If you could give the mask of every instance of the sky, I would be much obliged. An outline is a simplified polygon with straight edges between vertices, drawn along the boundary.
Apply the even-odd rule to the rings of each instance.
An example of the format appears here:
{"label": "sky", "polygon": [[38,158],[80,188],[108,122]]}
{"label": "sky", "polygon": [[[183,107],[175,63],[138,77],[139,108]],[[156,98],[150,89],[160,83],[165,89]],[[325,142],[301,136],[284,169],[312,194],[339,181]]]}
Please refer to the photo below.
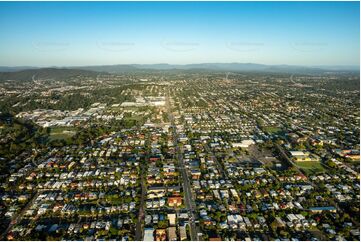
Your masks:
{"label": "sky", "polygon": [[231,62],[248,63],[302,65],[359,65],[360,57],[360,9],[359,2],[0,2],[0,66],[69,66],[123,64],[152,64],[159,63],[180,64],[203,63],[226,63]]}

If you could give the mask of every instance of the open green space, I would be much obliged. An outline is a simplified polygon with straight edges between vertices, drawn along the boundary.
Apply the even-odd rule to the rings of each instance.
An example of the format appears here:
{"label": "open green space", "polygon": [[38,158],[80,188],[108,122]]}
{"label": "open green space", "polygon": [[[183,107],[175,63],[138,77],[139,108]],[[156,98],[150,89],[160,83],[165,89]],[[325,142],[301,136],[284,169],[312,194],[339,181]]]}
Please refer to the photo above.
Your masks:
{"label": "open green space", "polygon": [[325,169],[320,162],[310,161],[305,161],[301,162],[295,162],[295,163],[298,167],[299,168],[303,169],[306,173],[311,174],[313,174],[323,172],[325,171]]}
{"label": "open green space", "polygon": [[61,139],[65,140],[69,139],[76,134],[76,129],[72,127],[54,127],[50,129],[50,135],[49,139],[52,140],[61,140]]}
{"label": "open green space", "polygon": [[264,128],[263,126],[263,131],[270,134],[275,134],[281,132],[281,129],[279,127],[271,126],[265,126]]}
{"label": "open green space", "polygon": [[145,117],[141,116],[135,115],[133,116],[124,118],[124,120],[128,121],[132,120],[136,121],[140,121]]}

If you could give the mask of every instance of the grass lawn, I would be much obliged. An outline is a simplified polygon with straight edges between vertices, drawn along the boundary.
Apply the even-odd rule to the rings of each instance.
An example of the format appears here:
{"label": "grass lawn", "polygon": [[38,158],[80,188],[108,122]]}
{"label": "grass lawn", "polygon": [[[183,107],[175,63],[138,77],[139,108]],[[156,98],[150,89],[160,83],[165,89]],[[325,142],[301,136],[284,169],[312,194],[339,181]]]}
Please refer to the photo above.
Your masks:
{"label": "grass lawn", "polygon": [[52,127],[50,131],[50,140],[64,139],[65,140],[70,138],[76,134],[75,128],[71,127]]}
{"label": "grass lawn", "polygon": [[138,116],[134,115],[134,116],[124,118],[126,119],[124,120],[129,120],[140,121],[145,117],[141,116]]}
{"label": "grass lawn", "polygon": [[299,168],[303,169],[306,173],[311,174],[325,171],[325,169],[320,162],[309,161],[305,161],[303,162],[295,162],[295,163]]}
{"label": "grass lawn", "polygon": [[271,134],[275,134],[281,131],[281,129],[277,127],[273,126],[267,126],[263,128],[263,131],[268,133]]}

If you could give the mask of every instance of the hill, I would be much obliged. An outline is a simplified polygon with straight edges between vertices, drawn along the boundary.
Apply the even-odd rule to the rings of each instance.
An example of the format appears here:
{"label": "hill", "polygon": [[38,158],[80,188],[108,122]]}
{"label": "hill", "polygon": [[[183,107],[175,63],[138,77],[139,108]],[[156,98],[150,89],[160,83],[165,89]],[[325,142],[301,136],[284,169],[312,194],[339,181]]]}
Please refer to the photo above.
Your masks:
{"label": "hill", "polygon": [[31,69],[18,71],[8,72],[0,72],[0,81],[12,80],[19,81],[29,81],[35,79],[46,79],[63,80],[67,79],[71,77],[82,76],[96,77],[99,73],[94,71],[83,70],[73,69],[67,69],[61,68],[63,69],[55,68],[42,68],[38,69]]}

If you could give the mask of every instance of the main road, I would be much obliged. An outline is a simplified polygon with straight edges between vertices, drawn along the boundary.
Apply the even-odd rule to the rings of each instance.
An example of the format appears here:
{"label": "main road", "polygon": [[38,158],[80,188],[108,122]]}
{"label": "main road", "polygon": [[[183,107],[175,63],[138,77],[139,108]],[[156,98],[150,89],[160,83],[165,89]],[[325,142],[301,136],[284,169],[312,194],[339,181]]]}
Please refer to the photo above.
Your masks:
{"label": "main road", "polygon": [[167,96],[166,103],[167,110],[169,121],[170,121],[173,135],[173,143],[177,152],[175,154],[179,164],[179,169],[182,175],[182,180],[183,180],[182,184],[184,193],[184,198],[185,204],[189,213],[189,217],[190,237],[193,242],[198,240],[198,231],[195,222],[196,218],[197,220],[196,206],[192,196],[192,192],[190,183],[186,168],[184,163],[183,156],[183,150],[180,149],[178,143],[178,135],[175,124],[173,115],[170,109],[169,95]]}

